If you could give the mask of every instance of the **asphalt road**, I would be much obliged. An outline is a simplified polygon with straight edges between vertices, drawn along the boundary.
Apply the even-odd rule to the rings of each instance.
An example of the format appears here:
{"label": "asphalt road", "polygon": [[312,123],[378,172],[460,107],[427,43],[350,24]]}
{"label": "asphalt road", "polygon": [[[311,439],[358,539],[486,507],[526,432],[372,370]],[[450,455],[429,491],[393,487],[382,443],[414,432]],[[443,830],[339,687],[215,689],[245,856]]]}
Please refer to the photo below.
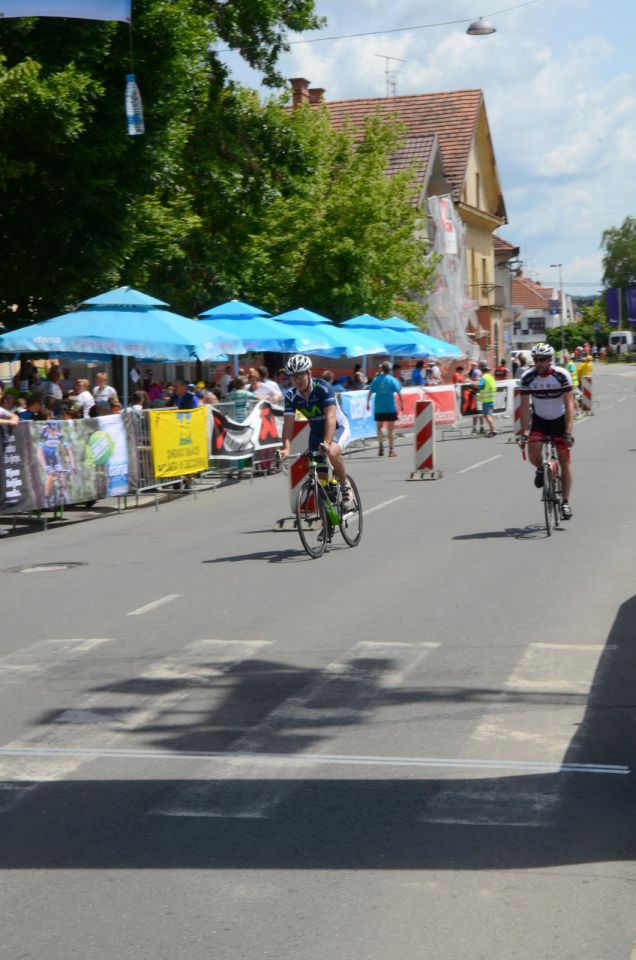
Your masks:
{"label": "asphalt road", "polygon": [[[3,540],[2,615],[0,630],[0,887],[2,960],[173,960],[272,958],[279,960],[513,960],[633,960],[636,955],[634,790],[636,691],[635,478],[636,371],[608,367],[595,378],[598,412],[575,426],[573,520],[547,540],[541,526],[542,508],[529,468],[506,438],[450,440],[437,445],[443,480],[406,482],[413,456],[408,444],[393,461],[362,452],[349,460],[367,509],[363,541],[354,551],[340,541],[318,562],[305,557],[295,532],[275,528],[289,508],[284,477],[269,477],[109,519]],[[76,568],[28,573],[15,569],[74,562]]]}

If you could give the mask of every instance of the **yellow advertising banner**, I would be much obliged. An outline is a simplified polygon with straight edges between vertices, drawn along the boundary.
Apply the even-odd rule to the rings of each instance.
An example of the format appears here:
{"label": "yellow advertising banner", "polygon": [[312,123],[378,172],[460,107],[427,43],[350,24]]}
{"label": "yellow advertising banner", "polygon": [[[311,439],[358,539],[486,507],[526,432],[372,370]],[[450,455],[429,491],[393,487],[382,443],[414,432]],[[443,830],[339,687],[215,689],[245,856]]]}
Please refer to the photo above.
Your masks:
{"label": "yellow advertising banner", "polygon": [[151,448],[155,478],[174,477],[198,472],[208,469],[207,410],[203,406],[192,410],[168,410],[154,409],[149,411]]}

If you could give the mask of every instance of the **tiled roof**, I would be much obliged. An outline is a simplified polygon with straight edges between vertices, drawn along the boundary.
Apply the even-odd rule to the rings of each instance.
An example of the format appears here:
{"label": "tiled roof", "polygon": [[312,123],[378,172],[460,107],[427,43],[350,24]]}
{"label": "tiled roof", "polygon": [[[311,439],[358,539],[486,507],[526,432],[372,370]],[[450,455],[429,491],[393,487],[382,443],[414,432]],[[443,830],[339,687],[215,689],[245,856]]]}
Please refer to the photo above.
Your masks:
{"label": "tiled roof", "polygon": [[541,284],[521,275],[512,278],[512,304],[522,306],[527,309],[534,309],[549,310],[552,293],[552,288],[543,288]]}
{"label": "tiled roof", "polygon": [[387,172],[390,175],[413,168],[415,172],[415,186],[417,191],[420,195],[425,188],[430,176],[430,167],[434,157],[434,151],[436,139],[434,134],[410,138],[406,143],[390,157]]}
{"label": "tiled roof", "polygon": [[510,252],[515,254],[515,255],[519,253],[519,247],[507,241],[503,238],[496,234],[493,234],[493,244],[495,252],[504,253]]}
{"label": "tiled roof", "polygon": [[353,127],[362,130],[366,116],[379,112],[382,117],[396,116],[405,125],[407,137],[417,139],[436,134],[439,141],[448,179],[452,187],[453,199],[460,202],[467,164],[480,108],[483,102],[481,89],[470,90],[380,98],[371,98],[325,102],[334,126],[341,129],[347,122]]}

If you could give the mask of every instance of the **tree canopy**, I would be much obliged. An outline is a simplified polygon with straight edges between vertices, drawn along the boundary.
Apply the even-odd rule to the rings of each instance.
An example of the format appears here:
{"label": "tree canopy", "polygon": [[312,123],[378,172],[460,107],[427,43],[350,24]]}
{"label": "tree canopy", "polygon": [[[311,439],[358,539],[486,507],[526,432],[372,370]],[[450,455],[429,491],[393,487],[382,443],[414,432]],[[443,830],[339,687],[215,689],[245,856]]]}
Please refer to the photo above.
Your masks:
{"label": "tree canopy", "polygon": [[184,185],[190,139],[208,105],[227,85],[227,76],[212,48],[217,42],[239,50],[250,63],[265,72],[266,83],[280,82],[274,66],[288,30],[308,30],[321,25],[312,0],[235,0],[201,3],[178,0],[136,0],[134,31],[136,69],[144,101],[147,135],[135,138],[127,136],[123,111],[124,78],[129,69],[128,28],[123,24],[41,18],[3,20],[0,77],[0,319],[38,319],[65,308],[94,290],[125,280],[143,264],[142,275],[161,265],[169,272],[183,260],[190,236],[199,226],[191,192]]}
{"label": "tree canopy", "polygon": [[416,231],[418,216],[410,173],[386,177],[388,158],[401,139],[397,128],[370,121],[361,144],[348,133],[332,131],[325,113],[316,107],[290,111],[285,95],[265,99],[231,82],[214,49],[236,48],[273,88],[281,82],[276,66],[288,30],[308,30],[321,25],[312,0],[136,0],[134,31],[136,71],[144,103],[146,135],[128,137],[123,107],[124,81],[129,68],[127,27],[123,24],[37,18],[4,21],[0,74],[0,318],[8,326],[53,316],[108,287],[129,284],[147,289],[190,315],[231,296],[248,297],[272,311],[303,305],[338,319],[365,311],[386,315],[397,310],[419,320],[435,267]]}
{"label": "tree canopy", "polygon": [[603,281],[607,287],[617,287],[623,289],[636,286],[636,217],[627,216],[620,227],[612,227],[604,231],[601,245],[605,252],[603,259],[604,276]]}

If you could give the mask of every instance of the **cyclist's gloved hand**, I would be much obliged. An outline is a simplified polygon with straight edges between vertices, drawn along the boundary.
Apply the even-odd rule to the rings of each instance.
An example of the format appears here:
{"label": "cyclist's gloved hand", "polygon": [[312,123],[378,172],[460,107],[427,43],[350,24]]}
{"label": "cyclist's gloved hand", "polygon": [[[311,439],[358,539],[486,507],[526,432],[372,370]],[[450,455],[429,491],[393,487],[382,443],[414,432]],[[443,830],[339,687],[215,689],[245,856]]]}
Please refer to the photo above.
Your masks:
{"label": "cyclist's gloved hand", "polygon": [[518,437],[517,441],[519,445],[523,448],[527,445],[529,439],[528,435],[524,434],[522,434]]}
{"label": "cyclist's gloved hand", "polygon": [[566,432],[563,437],[566,447],[571,448],[574,444],[575,440],[572,434]]}
{"label": "cyclist's gloved hand", "polygon": [[330,447],[331,444],[323,441],[320,445],[320,451],[327,454],[329,453]]}

